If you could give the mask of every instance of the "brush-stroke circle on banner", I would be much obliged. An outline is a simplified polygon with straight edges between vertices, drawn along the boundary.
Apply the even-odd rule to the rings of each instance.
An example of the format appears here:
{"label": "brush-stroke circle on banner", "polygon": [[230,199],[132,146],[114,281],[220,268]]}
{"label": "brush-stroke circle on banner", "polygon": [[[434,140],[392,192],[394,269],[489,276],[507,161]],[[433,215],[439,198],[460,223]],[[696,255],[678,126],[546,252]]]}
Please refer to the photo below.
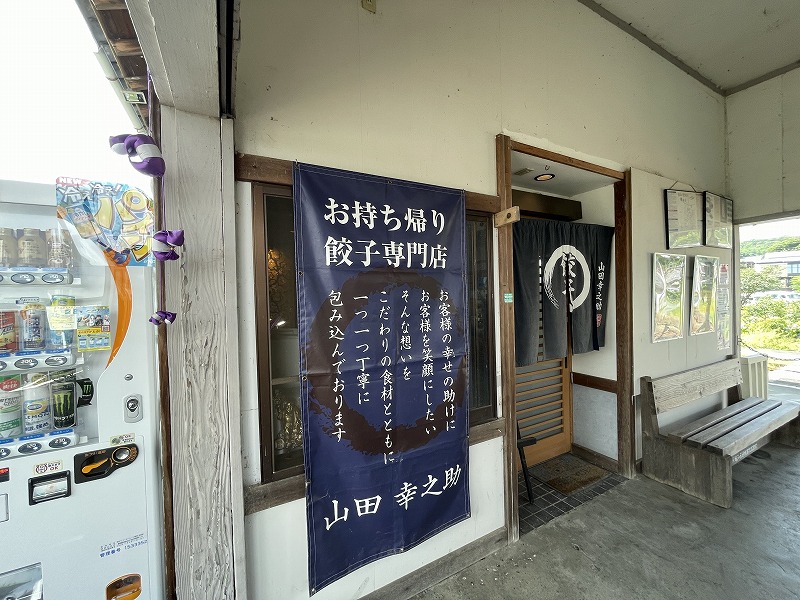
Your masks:
{"label": "brush-stroke circle on banner", "polygon": [[555,250],[546,263],[543,271],[544,277],[544,285],[545,291],[552,304],[557,308],[559,305],[558,300],[553,292],[552,281],[556,266],[560,261],[562,265],[562,272],[564,272],[564,261],[569,261],[570,257],[574,257],[583,270],[583,287],[579,295],[575,298],[572,294],[573,290],[570,284],[571,278],[564,277],[564,286],[570,295],[569,307],[570,312],[582,305],[585,301],[589,294],[591,277],[588,264],[583,254],[578,249],[571,245],[562,245]]}

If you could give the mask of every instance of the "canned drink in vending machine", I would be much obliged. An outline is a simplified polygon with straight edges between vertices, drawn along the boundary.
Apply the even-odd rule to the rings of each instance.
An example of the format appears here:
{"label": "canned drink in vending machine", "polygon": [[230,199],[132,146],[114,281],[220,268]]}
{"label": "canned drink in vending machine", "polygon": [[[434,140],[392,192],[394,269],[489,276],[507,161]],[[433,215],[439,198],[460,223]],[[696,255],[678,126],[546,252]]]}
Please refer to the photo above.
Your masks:
{"label": "canned drink in vending machine", "polygon": [[43,305],[39,304],[28,304],[20,311],[21,323],[20,350],[43,350],[45,345],[46,314]]}
{"label": "canned drink in vending machine", "polygon": [[74,370],[66,370],[51,374],[51,408],[54,428],[59,429],[71,427],[75,426],[76,420],[75,381],[75,375]]}
{"label": "canned drink in vending machine", "polygon": [[0,311],[0,353],[11,353],[17,350],[16,311]]}
{"label": "canned drink in vending machine", "polygon": [[[74,341],[74,329],[60,329],[64,321],[64,317],[70,317],[65,312],[71,312],[75,304],[75,298],[72,296],[60,295],[53,295],[51,299],[51,307],[48,311],[47,349],[66,349],[72,345]],[[73,319],[67,318],[67,322]]]}
{"label": "canned drink in vending machine", "polygon": [[0,438],[14,437],[22,434],[22,405],[23,395],[20,375],[10,375],[6,376],[0,376]]}
{"label": "canned drink in vending machine", "polygon": [[33,373],[24,375],[23,398],[23,429],[25,434],[39,433],[51,429],[51,410],[50,405],[51,401],[49,379],[47,375],[42,373]]}

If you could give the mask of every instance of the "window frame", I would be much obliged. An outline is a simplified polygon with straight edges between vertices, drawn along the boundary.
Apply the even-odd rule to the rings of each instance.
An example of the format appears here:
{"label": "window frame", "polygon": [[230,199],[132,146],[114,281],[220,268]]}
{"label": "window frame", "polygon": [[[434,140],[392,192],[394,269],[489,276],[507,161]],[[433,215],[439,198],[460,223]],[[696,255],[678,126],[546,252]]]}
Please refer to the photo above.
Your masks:
{"label": "window frame", "polygon": [[[265,195],[293,199],[291,179],[283,175],[271,183],[267,177],[236,177],[251,182],[255,317],[256,327],[256,355],[259,425],[259,451],[261,483],[254,485],[249,493],[247,514],[293,500],[304,472],[303,464],[278,471],[274,470],[275,459],[272,425],[273,408],[271,380],[271,357],[269,337],[269,320],[261,316],[268,315],[269,297],[267,270],[267,213],[264,199]],[[503,435],[503,425],[498,423],[498,399],[496,367],[496,301],[494,253],[494,238],[493,205],[496,197],[467,193],[467,210],[464,218],[487,222],[486,250],[489,287],[487,315],[487,341],[490,360],[490,404],[470,411],[469,434],[470,446]],[[273,166],[272,170],[285,161],[257,158]],[[277,491],[285,490],[274,497],[267,491],[273,489]]]}
{"label": "window frame", "polygon": [[[486,342],[488,347],[487,355],[491,357],[489,372],[489,387],[490,401],[488,405],[469,410],[469,423],[470,427],[476,426],[497,419],[497,399],[496,370],[493,366],[496,355],[495,336],[495,308],[493,234],[493,224],[492,215],[478,211],[466,210],[465,221],[484,222],[487,226],[486,247],[488,287],[486,323],[487,322]],[[469,353],[468,360],[472,358],[472,352]],[[470,244],[470,239],[465,241]]]}
{"label": "window frame", "polygon": [[304,468],[302,463],[279,471],[275,471],[275,461],[273,427],[273,400],[271,375],[272,359],[269,321],[266,317],[269,313],[269,306],[267,225],[268,216],[265,204],[265,196],[293,199],[291,186],[253,183],[252,187],[253,209],[253,236],[256,340],[256,360],[258,389],[260,466],[262,483],[279,481],[303,473]]}

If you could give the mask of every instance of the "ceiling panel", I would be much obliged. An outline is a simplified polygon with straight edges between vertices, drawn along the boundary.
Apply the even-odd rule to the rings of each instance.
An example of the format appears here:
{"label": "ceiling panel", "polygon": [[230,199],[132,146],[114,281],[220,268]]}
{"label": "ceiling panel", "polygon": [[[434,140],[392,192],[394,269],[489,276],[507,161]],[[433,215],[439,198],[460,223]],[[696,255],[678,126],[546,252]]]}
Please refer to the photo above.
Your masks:
{"label": "ceiling panel", "polygon": [[[571,198],[576,195],[610,185],[616,182],[615,178],[588,171],[575,167],[547,160],[519,152],[513,151],[511,159],[512,187],[565,198]],[[554,174],[553,178],[547,181],[537,181],[535,177],[542,174]]]}
{"label": "ceiling panel", "polygon": [[648,37],[684,63],[726,90],[746,83],[769,73],[800,61],[800,0],[762,0],[758,2],[740,0],[596,0],[597,4]]}

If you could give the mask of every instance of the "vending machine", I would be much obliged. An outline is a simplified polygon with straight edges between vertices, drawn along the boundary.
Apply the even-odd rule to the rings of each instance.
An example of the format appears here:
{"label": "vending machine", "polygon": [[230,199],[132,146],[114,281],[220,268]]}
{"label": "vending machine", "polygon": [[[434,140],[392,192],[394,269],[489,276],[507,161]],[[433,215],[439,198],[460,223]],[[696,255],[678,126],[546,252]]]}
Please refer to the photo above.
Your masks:
{"label": "vending machine", "polygon": [[147,321],[155,310],[154,271],[150,247],[153,230],[152,203],[145,193],[129,186],[61,178],[50,192],[0,196],[0,600],[123,600],[163,598],[163,501],[160,458],[160,417],[157,390],[156,328]]}

